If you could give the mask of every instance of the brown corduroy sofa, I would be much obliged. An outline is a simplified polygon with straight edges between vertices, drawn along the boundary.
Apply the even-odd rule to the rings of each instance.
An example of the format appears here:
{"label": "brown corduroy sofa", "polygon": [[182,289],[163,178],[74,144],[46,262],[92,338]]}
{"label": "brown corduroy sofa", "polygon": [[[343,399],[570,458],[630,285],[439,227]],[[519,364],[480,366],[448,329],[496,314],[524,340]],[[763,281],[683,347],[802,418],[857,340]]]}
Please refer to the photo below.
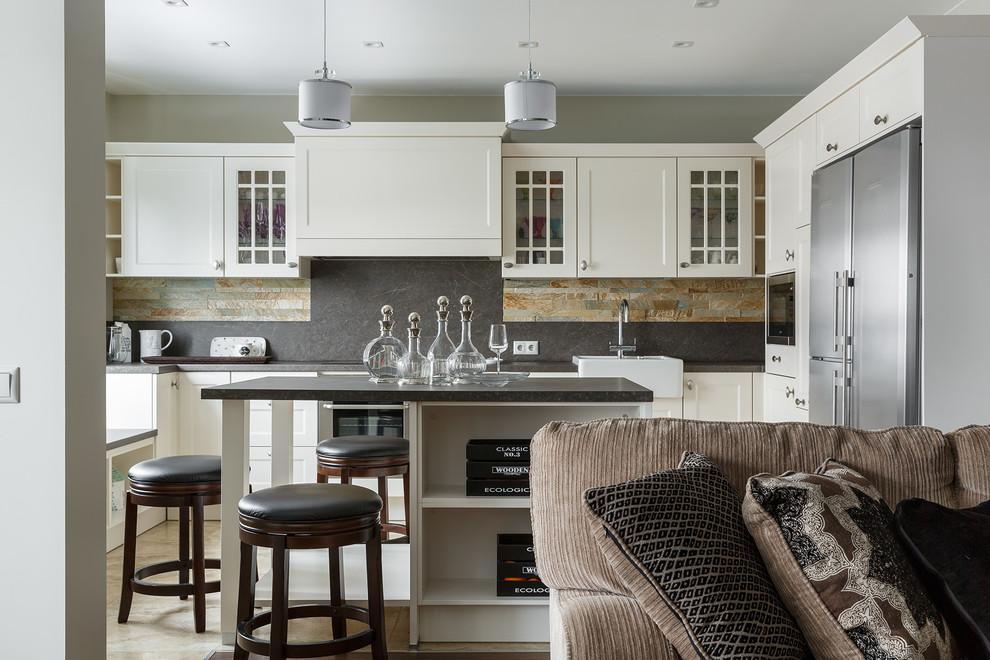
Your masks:
{"label": "brown corduroy sofa", "polygon": [[602,555],[583,511],[583,493],[587,488],[614,484],[678,465],[684,450],[705,454],[722,469],[741,494],[748,477],[761,472],[813,471],[828,458],[836,458],[869,478],[892,508],[902,499],[917,497],[955,508],[971,507],[990,499],[990,426],[970,426],[945,434],[929,427],[898,427],[881,431],[862,431],[850,428],[797,423],[739,423],[665,419],[606,419],[583,423],[553,422],[538,431],[531,444],[531,507],[536,560],[541,580],[550,588],[551,657],[555,660],[649,659],[661,660],[679,657],[653,621],[633,598],[618,594],[628,592]]}

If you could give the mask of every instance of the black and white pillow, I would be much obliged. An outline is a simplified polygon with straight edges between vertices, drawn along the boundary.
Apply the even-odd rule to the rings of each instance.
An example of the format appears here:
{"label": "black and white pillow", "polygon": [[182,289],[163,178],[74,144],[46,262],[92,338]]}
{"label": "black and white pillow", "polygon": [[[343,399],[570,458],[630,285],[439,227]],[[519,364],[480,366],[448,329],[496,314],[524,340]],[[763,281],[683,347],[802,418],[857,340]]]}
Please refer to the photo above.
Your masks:
{"label": "black and white pillow", "polygon": [[797,624],[781,602],[754,543],[745,528],[741,512],[742,498],[717,466],[700,454],[685,452],[679,467],[614,485],[590,489],[585,492],[586,511],[600,548],[631,591],[683,658],[811,658]]}

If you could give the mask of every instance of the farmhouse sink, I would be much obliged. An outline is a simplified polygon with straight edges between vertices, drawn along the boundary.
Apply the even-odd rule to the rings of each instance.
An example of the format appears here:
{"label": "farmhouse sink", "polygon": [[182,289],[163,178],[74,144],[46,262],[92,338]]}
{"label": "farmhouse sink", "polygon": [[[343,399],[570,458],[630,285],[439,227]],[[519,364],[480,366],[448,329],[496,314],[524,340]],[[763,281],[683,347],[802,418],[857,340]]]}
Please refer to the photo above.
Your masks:
{"label": "farmhouse sink", "polygon": [[621,358],[614,356],[595,356],[579,355],[573,357],[573,362],[577,365],[579,377],[623,377],[652,390],[655,398],[682,398],[683,363],[681,359],[664,356],[625,356]]}

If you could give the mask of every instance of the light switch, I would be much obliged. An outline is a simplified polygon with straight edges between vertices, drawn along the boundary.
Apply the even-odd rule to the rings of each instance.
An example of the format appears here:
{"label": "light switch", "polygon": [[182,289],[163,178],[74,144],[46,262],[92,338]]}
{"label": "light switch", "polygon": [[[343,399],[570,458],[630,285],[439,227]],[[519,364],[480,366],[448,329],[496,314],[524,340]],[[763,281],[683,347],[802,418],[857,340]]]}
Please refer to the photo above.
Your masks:
{"label": "light switch", "polygon": [[19,403],[19,367],[0,367],[0,403]]}

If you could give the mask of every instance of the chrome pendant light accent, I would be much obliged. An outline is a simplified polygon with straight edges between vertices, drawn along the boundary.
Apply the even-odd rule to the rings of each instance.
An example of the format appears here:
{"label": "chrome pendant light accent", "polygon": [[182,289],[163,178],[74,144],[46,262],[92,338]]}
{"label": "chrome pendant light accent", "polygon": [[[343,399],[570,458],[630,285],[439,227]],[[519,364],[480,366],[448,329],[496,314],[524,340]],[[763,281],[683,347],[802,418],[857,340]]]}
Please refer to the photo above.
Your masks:
{"label": "chrome pendant light accent", "polygon": [[[351,126],[351,96],[352,86],[347,82],[334,78],[335,72],[328,70],[326,61],[327,45],[327,4],[324,0],[324,59],[321,78],[308,79],[299,82],[298,91],[298,108],[299,124],[306,127],[321,129],[341,129]],[[321,73],[319,69],[315,73]]]}
{"label": "chrome pendant light accent", "polygon": [[520,79],[507,83],[504,87],[505,123],[507,128],[517,130],[544,130],[552,128],[556,125],[556,86],[552,81],[540,79],[540,73],[533,70],[531,54],[533,43],[531,36],[531,0],[528,4],[529,24],[529,37],[527,44],[529,59],[528,69],[520,73]]}

